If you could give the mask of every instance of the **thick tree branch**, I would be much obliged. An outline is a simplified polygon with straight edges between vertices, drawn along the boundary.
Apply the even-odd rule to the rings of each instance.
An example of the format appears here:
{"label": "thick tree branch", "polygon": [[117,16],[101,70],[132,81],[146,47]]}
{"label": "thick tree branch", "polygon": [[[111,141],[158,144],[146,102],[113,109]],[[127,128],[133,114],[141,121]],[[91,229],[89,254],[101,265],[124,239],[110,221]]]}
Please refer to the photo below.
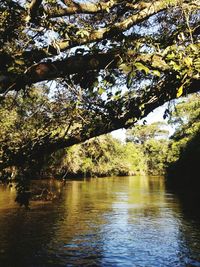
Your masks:
{"label": "thick tree branch", "polygon": [[106,11],[107,12],[112,8],[119,4],[118,3],[117,1],[113,1],[111,0],[111,1],[94,3],[90,2],[82,3],[76,3],[72,2],[66,7],[65,8],[61,7],[53,8],[54,9],[49,8],[45,9],[45,13],[47,14],[49,18],[53,18],[71,15],[76,14],[95,14],[97,13]]}
{"label": "thick tree branch", "polygon": [[[114,69],[119,67],[119,64],[121,64],[123,59],[127,57],[127,55],[118,50],[114,52],[104,53],[99,53],[91,55],[79,55],[73,56],[63,60],[50,62],[43,62],[35,64],[28,69],[25,74],[20,74],[16,76],[15,80],[13,80],[13,77],[10,77],[11,83],[5,83],[5,87],[1,87],[1,93],[10,90],[19,90],[27,85],[30,85],[39,82],[47,80],[53,80],[57,78],[65,77],[72,74],[81,73],[85,73],[96,70],[97,71],[104,69]],[[156,69],[163,72],[168,71],[169,67],[161,55],[135,54],[130,55],[130,53],[128,53],[128,57],[134,59],[134,61],[143,62]],[[6,77],[6,81],[9,81],[9,77],[10,76]]]}
{"label": "thick tree branch", "polygon": [[9,76],[5,76],[5,83],[1,82],[0,87],[0,93],[4,93],[8,91],[15,90],[17,91],[23,88],[27,85],[31,85],[31,84],[47,80],[53,80],[53,79],[65,77],[71,74],[81,73],[86,72],[93,70],[98,70],[108,68],[116,68],[117,65],[121,58],[119,53],[102,53],[98,54],[81,56],[82,55],[77,55],[60,61],[48,62],[43,62],[35,64],[28,69],[25,74],[20,74],[16,75],[15,79],[13,79],[13,75]]}
{"label": "thick tree branch", "polygon": [[130,9],[137,11],[139,11],[145,8],[149,8],[150,4],[142,1],[138,3],[126,3],[126,2],[110,0],[111,1],[104,2],[100,2],[102,1],[95,3],[90,2],[82,3],[77,3],[71,2],[64,8],[60,6],[58,6],[55,8],[46,8],[45,11],[49,18],[53,18],[71,15],[78,14],[95,14],[101,12],[109,12],[109,10],[115,7],[120,5],[124,5],[125,10]]}
{"label": "thick tree branch", "polygon": [[[17,166],[21,166],[22,162],[25,162],[38,159],[42,155],[51,153],[63,148],[69,147],[75,144],[78,144],[87,140],[93,137],[108,133],[114,130],[122,128],[127,128],[132,126],[140,119],[144,117],[156,108],[168,101],[176,98],[177,88],[179,85],[175,77],[171,76],[173,77],[168,77],[168,80],[164,80],[154,87],[146,91],[142,94],[135,97],[129,99],[127,108],[130,110],[126,113],[120,115],[117,110],[116,116],[110,117],[105,116],[100,118],[95,123],[91,120],[81,129],[74,134],[67,136],[63,136],[56,138],[51,136],[51,132],[43,137],[39,136],[34,142],[30,142],[21,147],[9,152],[11,156],[8,161],[1,162],[0,168],[5,168],[13,165]],[[188,87],[184,92],[183,96],[192,93],[199,91],[200,87],[200,81],[193,79]],[[115,101],[114,106],[119,106],[121,100]]]}
{"label": "thick tree branch", "polygon": [[42,0],[32,0],[29,6],[28,12],[30,17],[30,20],[33,21],[34,21],[37,16],[39,8],[42,3]]}
{"label": "thick tree branch", "polygon": [[120,59],[120,55],[117,53],[99,53],[101,54],[87,55],[83,56],[79,55],[73,56],[64,60],[51,62],[44,62],[37,64],[33,66],[27,71],[26,75],[26,79],[28,79],[31,84],[39,81],[50,80],[72,74],[81,73],[93,70],[98,70],[108,68],[115,68]]}
{"label": "thick tree branch", "polygon": [[[156,2],[146,4],[146,7],[136,14],[132,15],[120,22],[110,26],[96,30],[89,31],[87,35],[87,36],[80,38],[71,38],[70,40],[66,40],[59,42],[56,43],[59,48],[60,51],[64,51],[75,46],[93,42],[101,41],[101,40],[115,36],[127,30],[133,26],[155,14],[167,8],[169,5],[166,1],[160,0],[162,1],[154,1]],[[173,6],[177,5],[177,1],[173,1]]]}
{"label": "thick tree branch", "polygon": [[[23,54],[24,57],[33,59],[32,61],[36,60],[36,61],[40,60],[44,58],[50,57],[71,48],[82,45],[94,42],[98,42],[104,39],[108,39],[118,35],[122,33],[138,23],[143,21],[147,19],[151,16],[169,7],[168,1],[159,0],[152,3],[146,3],[144,8],[139,12],[116,24],[107,26],[107,27],[96,30],[92,30],[88,31],[84,37],[76,36],[78,37],[69,36],[68,39],[56,42],[49,46],[39,49],[29,51],[25,51]],[[176,6],[179,1],[175,0],[170,5],[171,7]]]}

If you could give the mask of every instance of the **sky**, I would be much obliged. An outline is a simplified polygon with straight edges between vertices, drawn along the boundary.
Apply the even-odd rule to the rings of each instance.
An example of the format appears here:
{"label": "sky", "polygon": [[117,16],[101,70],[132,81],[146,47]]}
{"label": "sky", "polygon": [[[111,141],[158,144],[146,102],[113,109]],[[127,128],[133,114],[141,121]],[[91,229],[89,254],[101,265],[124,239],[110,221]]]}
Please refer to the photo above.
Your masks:
{"label": "sky", "polygon": [[[167,123],[167,118],[165,121],[163,118],[164,112],[167,107],[168,103],[165,103],[164,105],[155,109],[155,110],[148,114],[148,116],[141,120],[141,122],[145,120],[147,124],[151,124],[151,123],[159,121],[163,121]],[[126,131],[125,129],[121,129],[112,132],[111,135],[116,138],[123,142],[125,141],[126,137]],[[174,130],[170,125],[167,127],[167,131],[168,129],[170,135],[173,134]]]}

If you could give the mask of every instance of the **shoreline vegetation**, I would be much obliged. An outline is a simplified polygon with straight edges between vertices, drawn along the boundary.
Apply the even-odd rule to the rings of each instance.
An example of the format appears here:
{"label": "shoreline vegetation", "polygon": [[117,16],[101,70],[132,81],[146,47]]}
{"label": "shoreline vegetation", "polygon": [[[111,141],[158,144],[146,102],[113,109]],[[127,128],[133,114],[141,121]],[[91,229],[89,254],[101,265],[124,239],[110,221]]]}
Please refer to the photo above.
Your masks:
{"label": "shoreline vegetation", "polygon": [[[198,93],[179,102],[169,116],[168,123],[175,127],[175,133],[169,138],[169,134],[166,122],[156,122],[149,125],[143,124],[139,124],[126,132],[126,142],[123,143],[113,137],[109,134],[93,138],[81,144],[75,145],[66,149],[59,150],[50,155],[46,155],[42,158],[30,165],[28,161],[22,163],[21,166],[15,167],[11,166],[1,171],[1,181],[11,180],[19,175],[23,175],[40,179],[40,178],[53,177],[60,179],[83,177],[127,176],[130,175],[165,175],[168,177],[175,176],[180,177],[186,175],[191,175],[195,176],[196,172],[195,166],[198,166],[200,151],[199,152],[200,142],[200,124],[199,120],[200,110],[200,97]],[[24,135],[35,131],[33,121],[28,121],[21,125],[18,124],[24,118],[24,113],[18,114],[18,118],[10,113],[6,120],[1,119],[1,134],[2,138],[7,135],[13,136],[11,146],[19,141],[19,134]],[[1,107],[0,113],[3,116],[6,111],[6,107]],[[2,151],[10,147],[2,147]]]}
{"label": "shoreline vegetation", "polygon": [[[165,176],[166,181],[169,186],[174,186],[177,190],[181,188],[199,187],[200,183],[197,175],[200,156],[200,124],[199,120],[200,110],[200,97],[198,93],[179,102],[171,113],[168,119],[168,123],[175,126],[175,133],[169,138],[165,122],[156,122],[149,125],[145,124],[137,124],[131,129],[127,130],[126,137],[126,142],[123,143],[113,137],[109,134],[93,138],[81,144],[75,145],[66,149],[62,149],[57,151],[52,154],[45,154],[43,158],[38,158],[38,160],[33,162],[23,162],[23,164],[16,166],[10,166],[5,169],[1,169],[1,182],[11,183],[15,182],[18,195],[16,201],[28,207],[28,199],[30,196],[29,188],[31,179],[44,179],[47,177],[53,177],[62,181],[71,178],[96,177],[145,175],[156,176]],[[8,134],[13,136],[11,147],[15,141],[17,145],[19,141],[18,133],[25,135],[27,131],[34,132],[34,126],[31,121],[27,121],[23,125],[19,125],[17,120],[21,121],[24,114],[18,114],[18,118],[14,117],[11,112],[6,121],[1,120],[1,136]],[[0,112],[2,115],[6,111],[2,106]],[[44,190],[47,199],[52,197]],[[9,149],[8,147],[3,147],[2,150]]]}
{"label": "shoreline vegetation", "polygon": [[105,135],[91,139],[81,144],[56,152],[42,169],[41,174],[48,176],[48,173],[53,175],[54,177],[64,179],[68,178],[87,177],[124,176],[141,175],[160,176],[164,176],[168,184],[177,188],[186,187],[184,188],[199,186],[200,182],[198,178],[198,168],[200,156],[200,96],[198,93],[182,99],[171,110],[167,110],[168,114],[168,124],[174,127],[174,132],[169,138],[169,133],[166,121],[149,124],[138,124],[126,131],[126,142],[123,143],[109,135]]}

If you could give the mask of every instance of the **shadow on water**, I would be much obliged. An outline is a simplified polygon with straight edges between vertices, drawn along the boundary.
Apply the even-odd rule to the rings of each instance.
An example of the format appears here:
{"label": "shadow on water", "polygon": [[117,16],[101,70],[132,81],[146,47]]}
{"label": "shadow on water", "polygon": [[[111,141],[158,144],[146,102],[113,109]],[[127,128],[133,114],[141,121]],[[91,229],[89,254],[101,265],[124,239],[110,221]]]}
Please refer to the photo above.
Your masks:
{"label": "shadow on water", "polygon": [[56,222],[62,218],[62,207],[57,203],[55,204],[51,203],[31,203],[31,210],[27,210],[19,207],[19,206],[15,201],[16,193],[14,189],[15,188],[1,187],[0,194],[1,194],[0,209],[0,260],[1,266],[7,266],[5,267],[14,266],[45,266],[46,259],[40,256],[46,246],[51,239],[54,232],[54,226]]}
{"label": "shadow on water", "polygon": [[200,266],[200,236],[199,217],[195,215],[195,210],[190,214],[190,205],[186,209],[184,201],[166,189],[162,177],[114,177],[112,178],[97,178],[67,181],[65,185],[57,181],[36,181],[31,186],[32,191],[47,187],[51,192],[58,193],[59,198],[46,201],[39,199],[31,201],[30,210],[19,207],[14,201],[16,194],[14,188],[0,186],[0,265],[7,267],[23,267],[84,266],[143,266],[158,267],[168,266],[179,267]]}
{"label": "shadow on water", "polygon": [[190,185],[191,186],[185,187],[183,186],[178,188],[173,186],[168,187],[168,191],[169,191],[176,196],[179,203],[180,210],[182,215],[182,219],[184,222],[184,226],[182,223],[180,226],[180,230],[183,235],[185,239],[185,243],[187,244],[189,255],[189,259],[186,260],[186,266],[190,267],[195,266],[199,267],[200,265],[200,211],[199,207],[200,199],[200,195],[198,190],[199,188],[198,187],[194,187]]}

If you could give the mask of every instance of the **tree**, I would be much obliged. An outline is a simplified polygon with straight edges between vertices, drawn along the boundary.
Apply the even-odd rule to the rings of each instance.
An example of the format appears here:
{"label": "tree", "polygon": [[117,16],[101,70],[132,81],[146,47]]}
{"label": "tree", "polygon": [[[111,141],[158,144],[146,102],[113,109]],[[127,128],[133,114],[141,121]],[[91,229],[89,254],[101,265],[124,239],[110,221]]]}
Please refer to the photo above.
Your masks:
{"label": "tree", "polygon": [[189,138],[193,135],[195,135],[199,128],[200,108],[200,97],[199,93],[197,93],[185,98],[183,98],[181,102],[180,102],[176,105],[174,110],[171,115],[169,121],[169,123],[176,126],[176,128],[175,132],[172,137],[173,140],[177,141],[189,137]]}
{"label": "tree", "polygon": [[178,150],[179,148],[179,154],[178,159],[175,160],[168,165],[167,172],[167,181],[169,185],[174,185],[178,188],[188,188],[186,189],[192,188],[196,190],[199,190],[200,182],[199,176],[200,150],[200,128],[199,131],[192,135],[190,139],[188,139],[186,143],[184,145],[179,143],[175,145],[179,145]]}
{"label": "tree", "polygon": [[127,131],[127,141],[137,144],[142,153],[142,160],[140,157],[140,161],[145,161],[146,169],[145,172],[151,175],[163,175],[165,171],[165,167],[167,158],[167,154],[169,142],[168,141],[168,136],[169,132],[165,129],[166,123],[162,122],[156,122],[149,124],[142,125],[138,124],[131,129]]}
{"label": "tree", "polygon": [[[60,169],[60,174],[64,177],[68,176],[73,177],[74,175],[79,177],[84,176],[96,176],[96,177],[117,175],[118,176],[132,175],[133,174],[144,172],[144,169],[142,169],[142,161],[138,158],[138,154],[142,152],[134,145],[133,146],[121,143],[121,142],[114,138],[110,135],[104,135],[89,140],[81,144],[73,146],[73,147],[66,149],[63,158],[61,162],[59,159]],[[55,173],[58,175],[58,168]]]}
{"label": "tree", "polygon": [[199,170],[200,148],[200,120],[199,122],[200,114],[200,97],[199,93],[191,96],[183,100],[177,104],[170,120],[170,122],[178,126],[173,134],[170,139],[171,139],[168,156],[168,166],[167,170],[168,180],[169,183],[178,187],[194,187],[198,188],[200,183],[198,177]]}
{"label": "tree", "polygon": [[144,154],[146,159],[147,169],[147,173],[151,175],[161,175],[165,174],[166,164],[168,152],[169,146],[168,148],[169,143],[168,140],[160,139],[162,140],[151,139],[147,141],[146,141],[143,148]]}
{"label": "tree", "polygon": [[180,102],[176,104],[174,110],[170,116],[169,123],[175,126],[175,130],[174,134],[170,137],[171,141],[168,158],[169,163],[172,162],[176,161],[180,156],[180,155],[187,145],[188,142],[198,135],[198,133],[200,130],[200,123],[199,119],[200,115],[200,97],[199,93],[195,94],[188,96],[190,97],[184,98]]}
{"label": "tree", "polygon": [[[1,104],[5,106],[6,98],[11,96],[14,101],[19,94],[27,99],[38,81],[43,89],[43,83],[52,88],[48,95],[48,107],[44,106],[42,113],[46,119],[36,135],[27,137],[23,143],[19,142],[13,147],[4,147],[1,158],[1,168],[5,168],[11,165],[18,165],[24,162],[32,162],[38,160],[45,153],[49,154],[58,149],[71,146],[91,138],[123,127],[129,128],[155,108],[170,100],[199,90],[199,45],[198,40],[200,27],[198,19],[199,1],[173,0],[137,1],[120,1],[116,0],[92,2],[51,0],[6,0],[1,2],[0,10],[1,14],[0,21],[0,84]],[[29,111],[25,117],[31,116]]]}
{"label": "tree", "polygon": [[133,128],[128,130],[127,133],[127,141],[131,141],[137,143],[143,144],[148,140],[150,139],[163,138],[167,137],[169,134],[169,132],[165,127],[168,125],[164,122],[154,122],[154,123],[147,125],[149,124],[143,124],[145,125],[138,124],[133,127]]}

